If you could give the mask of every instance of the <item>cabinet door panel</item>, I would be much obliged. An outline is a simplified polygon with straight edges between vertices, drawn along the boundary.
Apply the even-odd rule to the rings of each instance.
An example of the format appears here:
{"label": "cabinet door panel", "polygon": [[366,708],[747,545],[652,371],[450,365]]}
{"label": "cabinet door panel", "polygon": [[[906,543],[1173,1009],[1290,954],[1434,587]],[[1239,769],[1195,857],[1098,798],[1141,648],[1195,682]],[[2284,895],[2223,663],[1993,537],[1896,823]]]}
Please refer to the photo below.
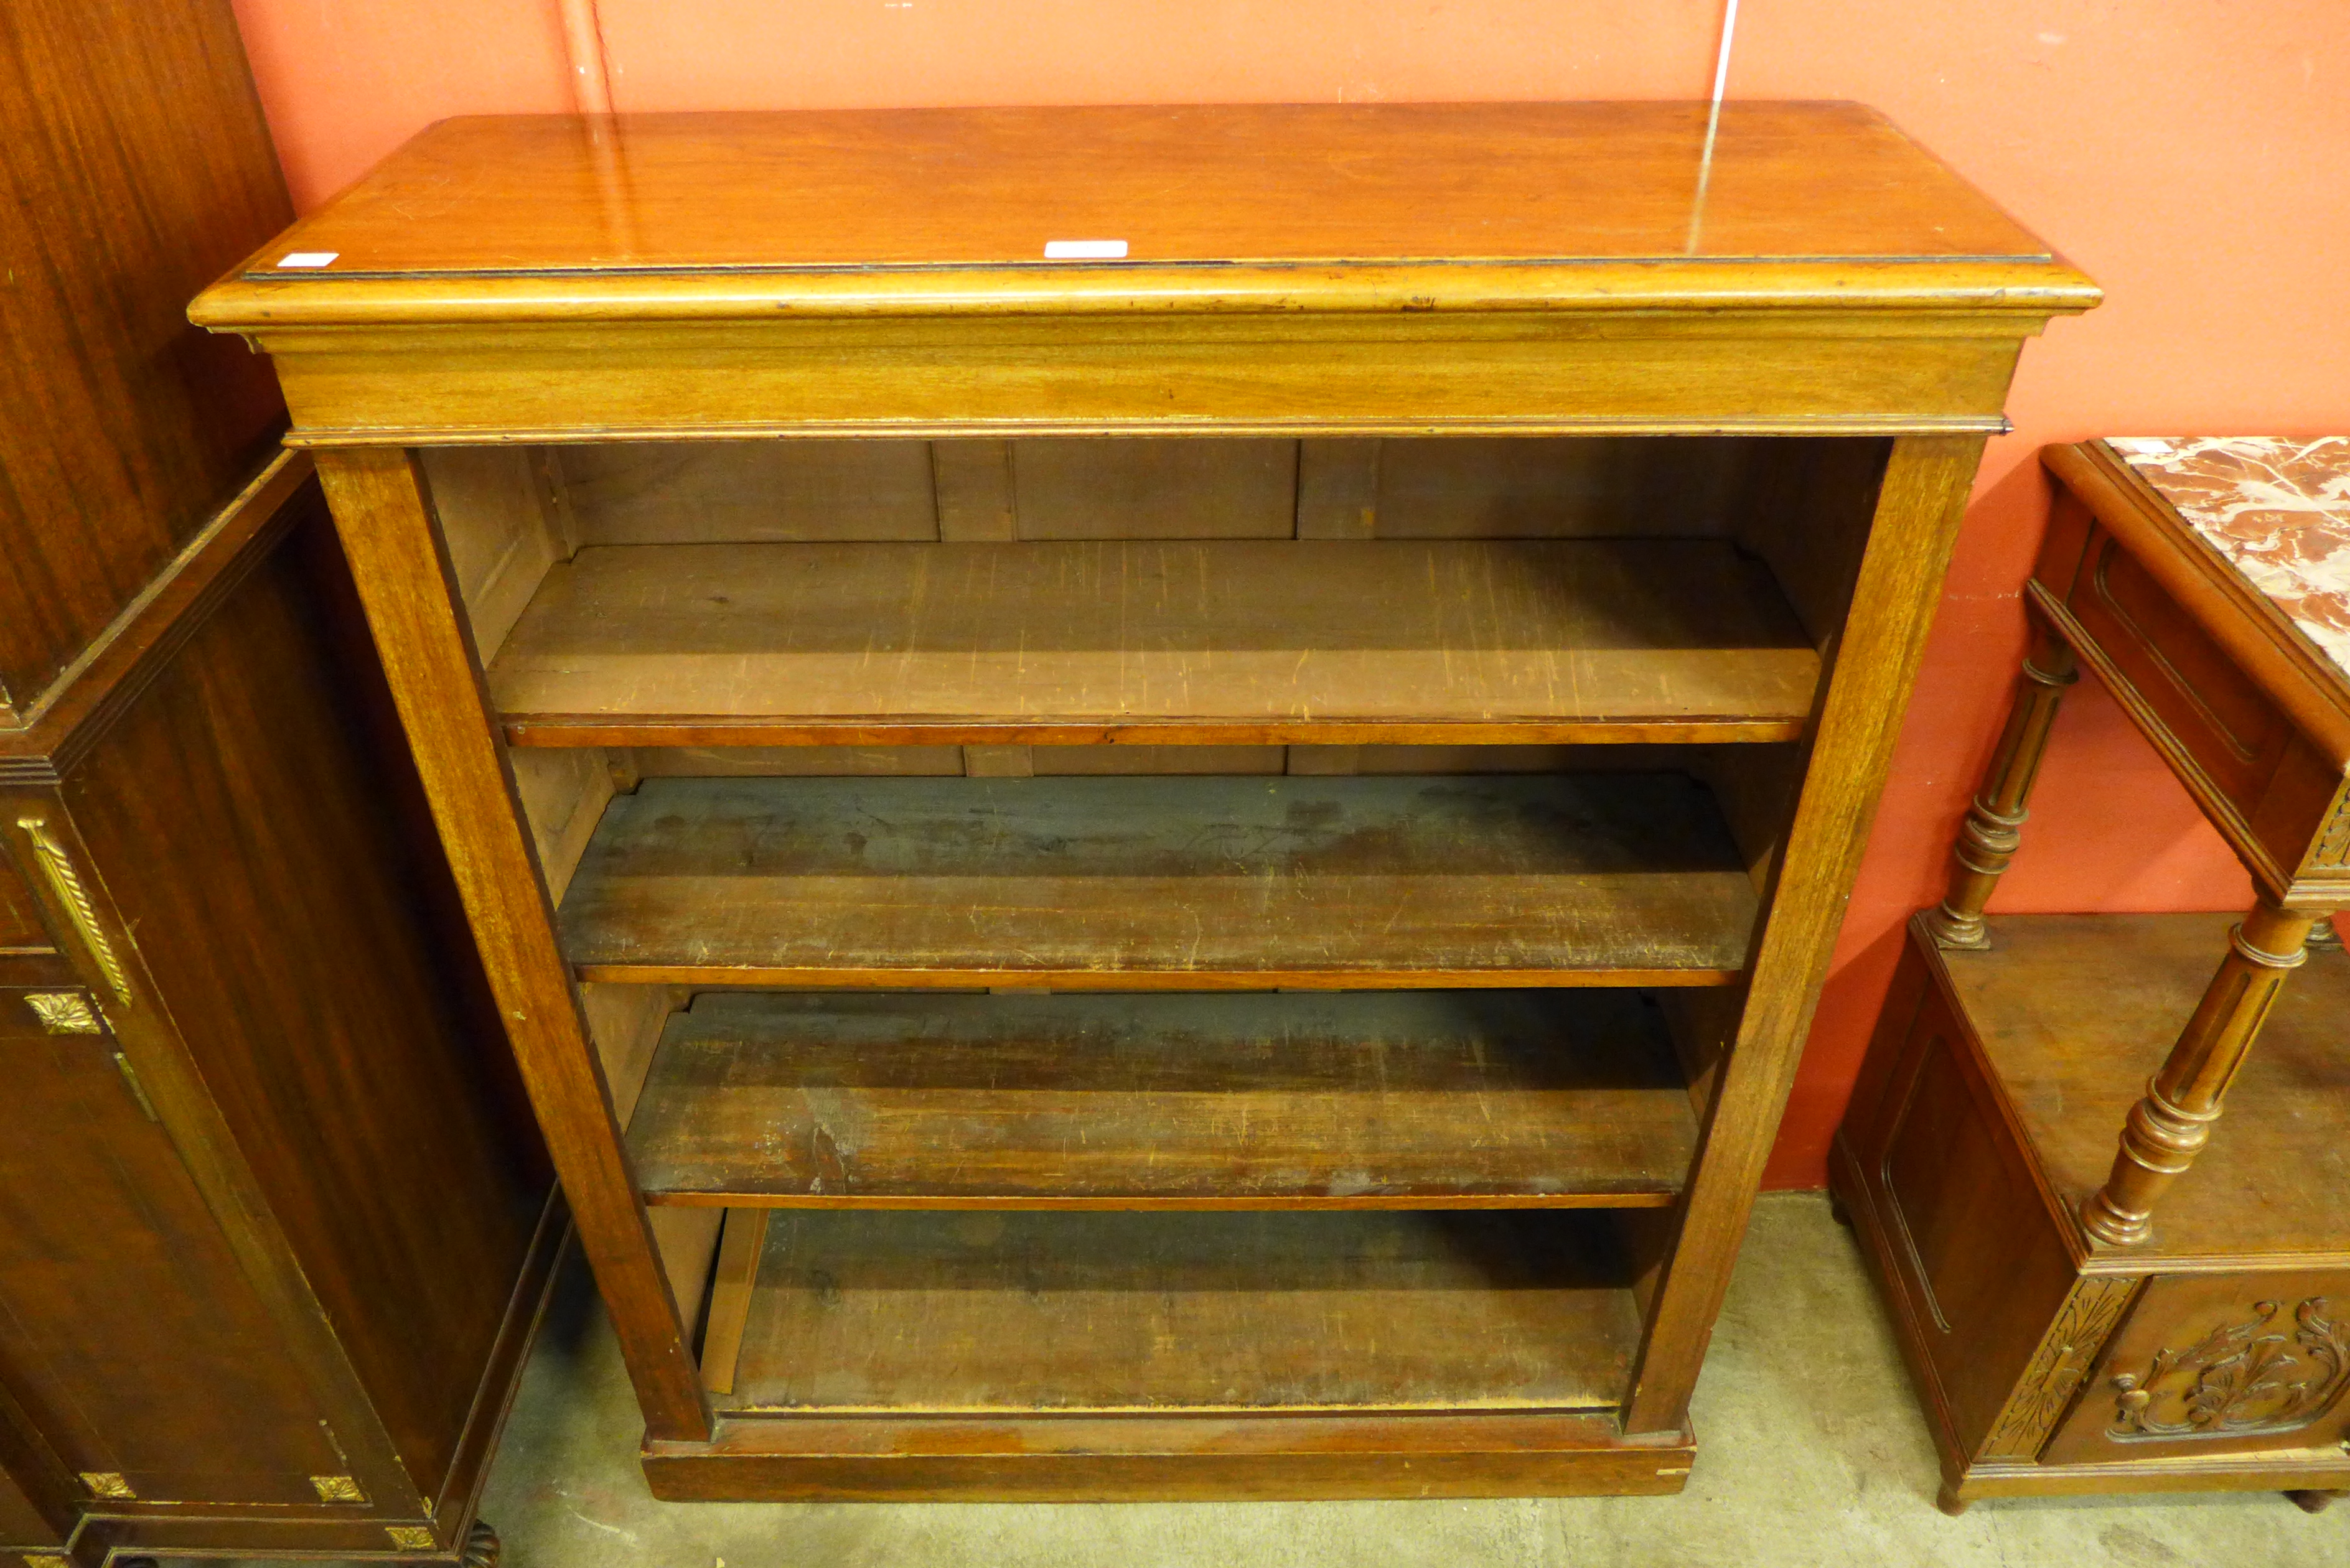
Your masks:
{"label": "cabinet door panel", "polygon": [[2276,1449],[2333,1447],[2350,1428],[2350,1272],[2314,1272],[2159,1276],[2151,1280],[2043,1459],[2051,1464],[2176,1457],[2212,1457]]}
{"label": "cabinet door panel", "polygon": [[287,1365],[280,1336],[241,1271],[164,1129],[151,1119],[83,994],[10,989],[0,999],[0,1378],[65,1462],[97,1494],[126,1490],[139,1501],[317,1504],[312,1477],[346,1474],[318,1402]]}
{"label": "cabinet door panel", "polygon": [[15,1551],[20,1553],[55,1548],[62,1541],[59,1532],[48,1523],[33,1501],[9,1474],[0,1470],[0,1552]]}
{"label": "cabinet door panel", "polygon": [[41,922],[29,892],[13,870],[4,852],[0,854],[0,952],[49,950],[50,940]]}

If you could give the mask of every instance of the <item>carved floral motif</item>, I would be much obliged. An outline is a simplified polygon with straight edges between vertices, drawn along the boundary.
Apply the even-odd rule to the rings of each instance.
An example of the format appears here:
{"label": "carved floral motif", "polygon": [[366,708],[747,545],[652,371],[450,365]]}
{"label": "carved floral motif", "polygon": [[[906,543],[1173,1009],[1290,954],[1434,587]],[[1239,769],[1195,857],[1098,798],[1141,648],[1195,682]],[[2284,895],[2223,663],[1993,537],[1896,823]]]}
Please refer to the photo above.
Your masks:
{"label": "carved floral motif", "polygon": [[2323,867],[2350,867],[2350,791],[2345,791],[2331,820],[2321,833],[2314,858],[2316,865]]}
{"label": "carved floral motif", "polygon": [[46,1033],[56,1033],[97,1034],[102,1032],[101,1023],[87,998],[78,992],[26,992],[24,999]]}
{"label": "carved floral motif", "polygon": [[1984,1458],[2034,1459],[2098,1355],[2133,1293],[2136,1278],[2092,1277],[2081,1280],[2070,1293],[1986,1440]]}
{"label": "carved floral motif", "polygon": [[2327,1299],[2307,1298],[2294,1311],[2295,1330],[2288,1333],[2274,1324],[2282,1306],[2276,1302],[2253,1303],[2253,1321],[2220,1326],[2189,1347],[2158,1352],[2143,1375],[2126,1373],[2113,1377],[2116,1415],[2106,1434],[2118,1442],[2283,1433],[2311,1424],[2324,1414],[2350,1380],[2350,1330],[2326,1317]]}

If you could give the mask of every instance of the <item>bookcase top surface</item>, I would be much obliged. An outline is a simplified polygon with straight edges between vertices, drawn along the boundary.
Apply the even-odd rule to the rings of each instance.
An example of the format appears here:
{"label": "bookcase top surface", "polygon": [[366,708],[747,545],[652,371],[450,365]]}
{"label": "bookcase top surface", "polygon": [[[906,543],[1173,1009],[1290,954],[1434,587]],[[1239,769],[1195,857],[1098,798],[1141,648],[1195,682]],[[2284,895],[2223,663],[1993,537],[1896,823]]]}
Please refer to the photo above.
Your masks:
{"label": "bookcase top surface", "polygon": [[2096,297],[2088,281],[1876,111],[1856,104],[1763,102],[1648,102],[1019,108],[469,118],[434,124],[198,301],[196,319],[218,327],[333,316],[335,300],[427,316],[426,300],[613,301],[650,286],[672,302],[789,303],[822,279],[853,274],[861,301],[930,309],[1002,294],[1122,294],[1173,307],[1263,301],[1267,272],[1285,274],[1283,308],[1313,308],[1326,286],[1357,269],[1410,273],[1432,308],[1501,290],[1522,305],[1607,305],[1609,295],[1703,295],[1736,274],[1745,292],[2004,302],[2009,309],[2083,309]]}

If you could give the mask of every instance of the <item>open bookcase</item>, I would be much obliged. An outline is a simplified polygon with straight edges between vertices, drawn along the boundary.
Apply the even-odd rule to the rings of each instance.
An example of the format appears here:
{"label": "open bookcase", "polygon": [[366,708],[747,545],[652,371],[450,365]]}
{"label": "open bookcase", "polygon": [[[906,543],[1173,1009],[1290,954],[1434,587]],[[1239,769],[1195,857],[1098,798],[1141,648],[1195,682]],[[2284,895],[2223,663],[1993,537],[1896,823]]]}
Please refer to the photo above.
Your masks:
{"label": "open bookcase", "polygon": [[[1686,1406],[1836,929],[1963,498],[2023,336],[2095,297],[2087,284],[1872,115],[1846,106],[1700,106],[991,111],[452,122],[198,301],[197,318],[269,348],[320,465],[514,1037],[648,1415],[647,1473],[671,1498],[1340,1496],[1679,1490],[1694,1452]],[[1029,241],[1062,225],[1140,228],[1127,263],[1040,268]],[[1268,237],[1279,213],[1311,213],[1287,252]],[[282,252],[337,257],[289,275]]]}

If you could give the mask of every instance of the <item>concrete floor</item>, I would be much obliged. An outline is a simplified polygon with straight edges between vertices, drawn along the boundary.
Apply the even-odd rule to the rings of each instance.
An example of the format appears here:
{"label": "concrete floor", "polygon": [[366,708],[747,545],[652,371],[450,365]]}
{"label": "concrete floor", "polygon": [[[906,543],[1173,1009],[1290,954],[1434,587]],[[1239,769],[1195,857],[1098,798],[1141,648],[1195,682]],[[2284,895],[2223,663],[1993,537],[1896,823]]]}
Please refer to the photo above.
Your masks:
{"label": "concrete floor", "polygon": [[1700,1455],[1689,1490],[1678,1498],[1381,1502],[1095,1505],[662,1504],[649,1497],[634,1456],[642,1428],[602,1310],[575,1268],[528,1369],[483,1510],[504,1537],[506,1568],[1278,1568],[1493,1564],[1544,1568],[1757,1568],[1773,1563],[1975,1568],[2350,1564],[2350,1503],[2309,1517],[2277,1494],[2209,1494],[2153,1502],[2099,1500],[1983,1501],[1955,1521],[1936,1511],[1937,1463],[1887,1322],[1851,1241],[1815,1193],[1767,1197],[1759,1208],[1694,1401]]}

